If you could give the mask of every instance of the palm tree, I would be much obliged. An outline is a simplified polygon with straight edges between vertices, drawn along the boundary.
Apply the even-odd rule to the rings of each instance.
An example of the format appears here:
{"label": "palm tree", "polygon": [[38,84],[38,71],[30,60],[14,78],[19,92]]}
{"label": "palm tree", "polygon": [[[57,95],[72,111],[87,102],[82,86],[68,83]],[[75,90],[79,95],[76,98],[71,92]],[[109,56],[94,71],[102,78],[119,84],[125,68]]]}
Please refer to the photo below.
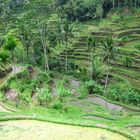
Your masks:
{"label": "palm tree", "polygon": [[113,10],[115,7],[115,0],[112,0]]}
{"label": "palm tree", "polygon": [[22,25],[20,29],[21,34],[20,32],[20,38],[22,42],[24,47],[25,47],[26,51],[27,58],[29,61],[29,50],[31,46],[32,39],[32,35],[30,30],[28,29],[30,28],[28,28],[23,25]]}
{"label": "palm tree", "polygon": [[61,30],[62,28],[62,37],[61,35],[62,39],[62,42],[66,43],[65,44],[65,71],[67,71],[68,59],[67,53],[68,45],[68,44],[70,40],[70,38],[74,36],[73,31],[73,26],[71,24],[70,25],[66,19],[62,25]]}
{"label": "palm tree", "polygon": [[92,70],[93,70],[92,74],[92,78],[96,81],[100,81],[101,76],[103,71],[103,66],[101,62],[99,57],[96,57],[92,65]]}
{"label": "palm tree", "polygon": [[[93,58],[94,60],[93,55],[93,51],[95,55],[96,47],[96,42],[94,38],[90,36],[87,41],[88,47],[90,48],[91,52],[90,58],[91,64],[91,73],[90,78],[92,81],[93,69]],[[94,55],[94,57],[95,57],[95,56]]]}
{"label": "palm tree", "polygon": [[49,63],[48,58],[48,54],[47,54],[49,49],[48,46],[47,33],[47,28],[48,28],[46,23],[44,22],[46,21],[44,21],[41,26],[40,33],[40,39],[44,54],[45,58],[45,71],[48,70],[49,70]]}
{"label": "palm tree", "polygon": [[4,50],[0,50],[0,62],[4,69],[6,70],[6,66],[9,61],[9,52]]}
{"label": "palm tree", "polygon": [[124,57],[124,58],[123,62],[125,66],[130,67],[131,67],[133,59],[129,57]]}
{"label": "palm tree", "polygon": [[103,2],[101,1],[97,1],[96,4],[96,11],[97,15],[101,18],[99,19],[102,19],[104,10],[103,7]]}
{"label": "palm tree", "polygon": [[104,55],[103,62],[106,63],[106,73],[105,88],[105,92],[107,92],[108,81],[109,75],[109,64],[112,59],[116,64],[115,56],[116,50],[114,46],[114,44],[115,44],[113,39],[109,37],[103,42],[102,41],[102,46],[104,51]]}
{"label": "palm tree", "polygon": [[4,42],[3,38],[0,37],[0,48],[2,46]]}
{"label": "palm tree", "polygon": [[17,43],[14,37],[13,36],[9,36],[6,43],[5,49],[11,52],[12,60],[14,65],[15,65],[14,52],[15,49],[17,45]]}

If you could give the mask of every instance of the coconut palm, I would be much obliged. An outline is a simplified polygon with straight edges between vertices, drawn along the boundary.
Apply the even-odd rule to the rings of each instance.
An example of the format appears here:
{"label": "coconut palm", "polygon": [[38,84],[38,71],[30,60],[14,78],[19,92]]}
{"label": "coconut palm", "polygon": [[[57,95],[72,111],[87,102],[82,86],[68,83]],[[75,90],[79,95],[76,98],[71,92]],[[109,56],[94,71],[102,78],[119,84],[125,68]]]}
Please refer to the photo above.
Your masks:
{"label": "coconut palm", "polygon": [[49,70],[49,66],[48,55],[48,50],[49,50],[48,46],[47,33],[47,29],[48,31],[47,27],[48,29],[46,22],[45,24],[45,20],[41,25],[40,34],[40,39],[44,54],[45,58],[45,71],[48,70]]}
{"label": "coconut palm", "polygon": [[102,43],[102,47],[104,52],[104,56],[103,61],[106,65],[106,73],[105,88],[105,93],[107,90],[108,83],[109,73],[109,64],[111,61],[112,59],[116,64],[115,56],[116,50],[114,46],[115,43],[113,39],[109,37],[104,41]]}
{"label": "coconut palm", "polygon": [[62,34],[61,39],[62,37],[62,42],[66,43],[65,44],[65,71],[67,71],[68,59],[67,53],[68,45],[68,44],[70,40],[70,38],[74,36],[73,27],[71,24],[68,24],[70,23],[66,20],[65,20],[62,25],[61,28]]}
{"label": "coconut palm", "polygon": [[92,78],[96,81],[100,81],[103,71],[103,66],[101,62],[99,57],[96,57],[94,61],[93,60],[92,68],[93,72],[92,73]]}
{"label": "coconut palm", "polygon": [[133,59],[129,57],[124,57],[123,64],[128,67],[131,67]]}
{"label": "coconut palm", "polygon": [[27,59],[29,60],[29,52],[31,45],[32,39],[32,35],[30,29],[23,25],[22,25],[20,29],[20,38],[23,44],[23,48],[24,46],[26,50]]}
{"label": "coconut palm", "polygon": [[0,37],[0,47],[3,45],[4,41],[2,37]]}
{"label": "coconut palm", "polygon": [[14,52],[14,51],[17,45],[17,43],[14,37],[13,36],[9,36],[6,43],[5,49],[11,52],[12,60],[15,65]]}
{"label": "coconut palm", "polygon": [[6,71],[6,66],[9,61],[9,51],[1,50],[0,51],[0,63],[3,67]]}
{"label": "coconut palm", "polygon": [[93,69],[93,59],[95,58],[95,55],[94,57],[94,58],[93,57],[93,52],[95,54],[96,48],[96,40],[91,36],[89,37],[88,37],[87,41],[88,47],[91,51],[90,59],[91,63],[91,71],[90,78],[92,81]]}

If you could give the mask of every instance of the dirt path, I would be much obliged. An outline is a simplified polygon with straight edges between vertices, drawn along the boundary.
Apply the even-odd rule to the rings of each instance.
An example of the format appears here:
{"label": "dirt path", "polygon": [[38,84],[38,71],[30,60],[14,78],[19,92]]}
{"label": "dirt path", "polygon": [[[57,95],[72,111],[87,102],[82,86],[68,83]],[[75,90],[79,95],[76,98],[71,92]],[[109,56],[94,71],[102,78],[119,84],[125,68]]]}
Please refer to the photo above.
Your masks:
{"label": "dirt path", "polygon": [[74,126],[64,125],[51,123],[45,122],[33,121],[26,120],[22,121],[15,121],[1,122],[0,125],[0,139],[3,140],[88,140],[127,140],[129,139],[125,137],[116,133],[113,133],[103,129],[95,128],[89,128]]}
{"label": "dirt path", "polygon": [[13,70],[4,77],[0,79],[0,87],[1,87],[5,84],[7,80],[11,78],[14,74],[21,72],[23,69],[23,67],[21,66],[12,66],[12,68]]}
{"label": "dirt path", "polygon": [[[9,79],[15,74],[22,71],[23,69],[23,67],[21,66],[12,66],[12,68],[13,70],[4,77],[0,79],[0,87],[1,87],[5,84],[8,79]],[[0,112],[10,112],[13,111],[8,108],[5,108],[0,102]]]}

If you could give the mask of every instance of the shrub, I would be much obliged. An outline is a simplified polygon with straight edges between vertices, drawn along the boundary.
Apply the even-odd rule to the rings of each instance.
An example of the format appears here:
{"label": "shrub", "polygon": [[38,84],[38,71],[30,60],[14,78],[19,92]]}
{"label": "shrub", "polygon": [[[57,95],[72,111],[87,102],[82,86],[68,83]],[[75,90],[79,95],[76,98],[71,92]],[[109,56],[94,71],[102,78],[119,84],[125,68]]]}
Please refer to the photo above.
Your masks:
{"label": "shrub", "polygon": [[38,77],[37,81],[42,82],[47,82],[51,79],[49,75],[44,73],[40,73],[38,76]]}
{"label": "shrub", "polygon": [[31,97],[31,93],[32,91],[31,90],[27,88],[27,90],[26,88],[22,94],[21,92],[19,96],[21,100],[26,102],[27,103],[31,103],[32,101]]}
{"label": "shrub", "polygon": [[78,68],[74,73],[75,78],[78,78],[84,81],[88,79],[89,79],[89,74],[86,68],[81,66],[81,67]]}
{"label": "shrub", "polygon": [[61,103],[58,99],[53,105],[52,107],[57,110],[62,110],[63,108],[63,106],[62,101]]}
{"label": "shrub", "polygon": [[0,101],[4,98],[4,94],[1,90],[0,93]]}
{"label": "shrub", "polygon": [[75,20],[82,21],[88,21],[86,20],[91,19],[95,16],[96,10],[94,3],[86,4],[85,3],[83,0],[71,0],[66,3],[65,4],[65,5],[60,8],[62,9],[58,11],[61,11],[61,17],[67,16],[66,17],[67,19],[73,21],[77,21]]}
{"label": "shrub", "polygon": [[25,70],[21,73],[18,73],[17,76],[17,78],[25,78],[29,77],[29,74],[27,70]]}
{"label": "shrub", "polygon": [[108,93],[107,97],[116,101],[119,101],[124,103],[136,105],[140,105],[140,94],[136,91],[130,87],[127,86],[129,85],[117,84],[112,86],[111,86],[108,92]]}
{"label": "shrub", "polygon": [[39,102],[40,100],[40,105],[47,104],[48,107],[48,103],[51,101],[52,97],[50,89],[47,87],[45,88],[40,89],[38,88],[36,89],[38,97]]}
{"label": "shrub", "polygon": [[139,45],[134,45],[136,46],[134,47],[140,51],[140,43]]}
{"label": "shrub", "polygon": [[123,59],[123,64],[128,67],[131,67],[133,60],[132,58],[125,56]]}
{"label": "shrub", "polygon": [[96,82],[91,80],[89,81],[87,81],[80,86],[77,91],[80,95],[80,98],[82,98],[88,95],[89,94],[94,94],[103,95],[104,93],[103,87]]}
{"label": "shrub", "polygon": [[64,81],[62,80],[58,80],[56,84],[56,90],[61,100],[63,99],[61,98],[71,95],[71,93],[69,89],[64,86]]}
{"label": "shrub", "polygon": [[85,85],[88,90],[88,91],[90,94],[94,94],[103,95],[104,91],[102,86],[97,83],[97,82],[91,80],[86,82],[85,81]]}
{"label": "shrub", "polygon": [[140,96],[134,89],[130,88],[129,88],[121,95],[123,96],[121,96],[123,101],[126,103],[131,103],[135,105],[139,105],[140,103]]}
{"label": "shrub", "polygon": [[77,90],[78,94],[79,92],[80,98],[82,98],[88,95],[88,93],[89,93],[87,88],[86,88],[85,84],[82,84]]}

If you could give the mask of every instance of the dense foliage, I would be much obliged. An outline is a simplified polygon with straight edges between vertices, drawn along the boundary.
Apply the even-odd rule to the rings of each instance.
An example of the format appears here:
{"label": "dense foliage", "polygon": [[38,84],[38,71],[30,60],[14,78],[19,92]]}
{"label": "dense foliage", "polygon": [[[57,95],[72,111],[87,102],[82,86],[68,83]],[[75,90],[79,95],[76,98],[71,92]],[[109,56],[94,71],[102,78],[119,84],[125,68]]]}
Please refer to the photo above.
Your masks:
{"label": "dense foliage", "polygon": [[[1,23],[0,27],[1,31],[0,38],[0,63],[1,71],[5,70],[7,72],[6,66],[9,64],[15,65],[17,63],[24,65],[29,64],[33,67],[38,67],[46,73],[51,71],[55,72],[59,72],[65,75],[69,75],[83,82],[83,84],[78,88],[77,92],[83,97],[89,94],[97,94],[113,100],[129,104],[130,102],[134,105],[139,105],[140,97],[136,90],[131,87],[126,90],[126,85],[123,87],[119,85],[113,86],[111,88],[114,78],[116,83],[122,81],[118,78],[117,80],[112,76],[113,71],[111,65],[111,64],[126,67],[131,69],[134,60],[130,57],[124,55],[121,59],[121,64],[116,62],[120,59],[117,55],[119,48],[125,43],[131,41],[131,37],[129,37],[125,34],[113,35],[113,31],[109,27],[119,24],[123,24],[123,28],[127,29],[126,17],[139,9],[140,4],[139,0],[122,0],[124,1],[115,0],[43,0],[36,1],[30,0],[27,1],[23,0],[8,0],[6,1],[0,0],[0,19]],[[16,78],[10,83],[8,88],[16,88],[19,92],[21,101],[28,103],[32,103],[32,98],[34,91],[37,95],[37,99],[40,105],[44,105],[49,106],[52,101],[51,90],[48,81],[53,77],[47,79],[45,75],[41,74],[36,80],[32,81],[32,72],[26,72],[18,78],[20,84],[17,88],[16,82]],[[56,108],[63,102],[63,98],[72,95],[71,90],[67,86],[65,82],[61,79],[56,82],[56,91],[59,97],[58,96],[57,104],[53,104]],[[74,58],[74,53],[82,52],[85,56],[89,56],[86,59],[88,64],[81,64],[73,60],[69,60],[69,57]],[[106,18],[111,12],[111,23],[106,29],[103,23],[101,18]],[[87,22],[90,28],[90,32],[81,28],[77,27],[85,22]],[[87,51],[83,52],[81,48],[82,43],[87,47]],[[98,26],[102,23],[101,28],[91,27],[94,22]],[[72,49],[76,46],[76,43],[79,43],[77,49],[80,49],[76,52]],[[134,47],[139,50],[139,44]],[[84,59],[78,54],[78,59]],[[97,30],[97,34],[92,31]],[[99,39],[97,38],[104,37],[104,39]],[[121,31],[116,29],[117,33]],[[100,32],[102,28],[104,32]],[[41,84],[45,81],[45,85]],[[137,13],[136,16],[140,16]]]}

